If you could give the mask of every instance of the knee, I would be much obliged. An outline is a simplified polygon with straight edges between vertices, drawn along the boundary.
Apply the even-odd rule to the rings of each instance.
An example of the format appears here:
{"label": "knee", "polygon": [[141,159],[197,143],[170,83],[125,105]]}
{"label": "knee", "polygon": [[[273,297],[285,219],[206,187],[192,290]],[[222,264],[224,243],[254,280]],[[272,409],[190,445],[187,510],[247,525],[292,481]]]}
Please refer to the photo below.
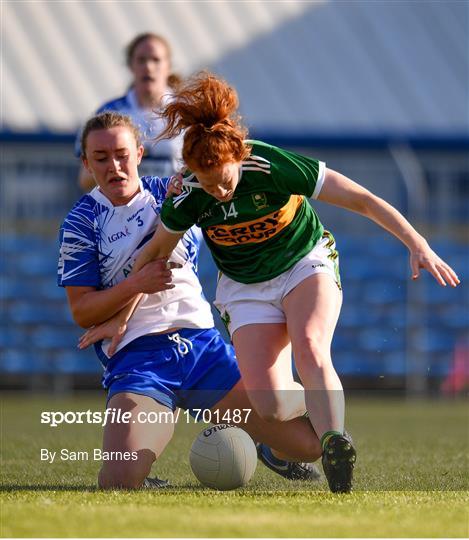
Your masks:
{"label": "knee", "polygon": [[289,420],[291,417],[291,412],[287,405],[281,402],[275,401],[275,402],[258,405],[256,407],[256,411],[260,418],[264,421],[269,423],[278,422],[283,422]]}
{"label": "knee", "polygon": [[116,462],[112,464],[103,464],[98,476],[98,484],[101,489],[137,489],[141,487],[145,479],[150,472],[151,467],[145,466],[136,462]]}
{"label": "knee", "polygon": [[326,369],[332,365],[330,352],[330,348],[328,344],[322,344],[320,341],[308,336],[303,336],[295,345],[294,355],[296,367],[300,370],[305,367],[312,367],[319,370]]}

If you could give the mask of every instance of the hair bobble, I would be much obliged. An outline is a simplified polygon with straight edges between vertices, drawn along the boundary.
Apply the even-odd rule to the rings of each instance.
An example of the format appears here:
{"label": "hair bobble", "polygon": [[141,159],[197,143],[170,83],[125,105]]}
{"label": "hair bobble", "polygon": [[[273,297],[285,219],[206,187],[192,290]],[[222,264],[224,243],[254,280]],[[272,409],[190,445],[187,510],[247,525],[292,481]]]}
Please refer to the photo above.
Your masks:
{"label": "hair bobble", "polygon": [[197,125],[201,126],[204,131],[204,132],[209,133],[213,133],[213,132],[215,125],[209,126],[204,125],[206,124],[200,123]]}

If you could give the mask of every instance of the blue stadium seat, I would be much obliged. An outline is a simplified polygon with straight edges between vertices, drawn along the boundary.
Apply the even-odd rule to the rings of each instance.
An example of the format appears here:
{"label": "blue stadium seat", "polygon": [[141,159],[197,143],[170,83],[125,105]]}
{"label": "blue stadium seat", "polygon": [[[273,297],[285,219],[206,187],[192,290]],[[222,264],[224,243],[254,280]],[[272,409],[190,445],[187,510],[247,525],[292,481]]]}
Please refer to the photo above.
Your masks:
{"label": "blue stadium seat", "polygon": [[354,254],[347,256],[342,256],[340,259],[340,270],[344,280],[357,280],[363,283],[366,280],[381,277],[381,273],[379,272],[377,267],[373,265],[370,258]]}
{"label": "blue stadium seat", "polygon": [[463,331],[469,329],[469,317],[468,304],[464,305],[452,305],[448,308],[443,311],[443,313],[439,314],[439,322],[441,322],[445,325],[452,330],[458,330]]}
{"label": "blue stadium seat", "polygon": [[39,252],[28,253],[18,257],[17,266],[17,271],[27,276],[55,276],[57,272],[57,263],[58,253],[52,253],[50,249]]}
{"label": "blue stadium seat", "polygon": [[405,301],[406,297],[406,287],[399,282],[390,280],[373,280],[366,284],[365,287],[363,298],[367,303],[380,305],[385,304],[401,303]]}
{"label": "blue stadium seat", "polygon": [[369,253],[367,242],[357,235],[344,232],[338,233],[333,233],[336,240],[337,248],[339,252],[339,256],[348,256],[352,254],[356,255],[360,257],[366,257]]}
{"label": "blue stadium seat", "polygon": [[21,275],[9,275],[3,274],[0,279],[0,300],[29,300],[35,297],[37,293],[37,285],[34,281]]}
{"label": "blue stadium seat", "polygon": [[434,249],[438,255],[444,259],[449,259],[454,256],[459,257],[459,256],[466,257],[466,262],[469,255],[469,245],[460,241],[454,240],[450,237],[440,238],[434,239],[430,242],[432,249]]}
{"label": "blue stadium seat", "polygon": [[379,320],[379,315],[373,310],[367,309],[367,307],[360,303],[355,303],[346,301],[341,312],[338,324],[340,328],[351,329],[362,329],[377,324]]}
{"label": "blue stadium seat", "polygon": [[37,290],[39,296],[47,300],[56,301],[60,301],[64,302],[67,298],[65,290],[63,287],[59,287],[54,276],[49,279],[41,280],[38,286]]}
{"label": "blue stadium seat", "polygon": [[359,280],[362,284],[365,280],[395,280],[404,281],[408,278],[410,271],[407,265],[407,259],[397,259],[386,257],[381,257],[377,260],[370,257],[359,257],[352,255],[347,258],[343,256],[340,260],[340,266],[341,276],[344,281],[351,279]]}
{"label": "blue stadium seat", "polygon": [[12,348],[19,347],[23,346],[29,342],[29,335],[27,331],[22,327],[16,326],[7,323],[0,325],[0,348]]}
{"label": "blue stadium seat", "polygon": [[405,346],[405,338],[402,332],[393,330],[388,328],[371,328],[360,332],[358,338],[359,343],[364,350],[368,352],[398,352],[404,350]]}
{"label": "blue stadium seat", "polygon": [[352,375],[361,377],[382,375],[385,371],[383,363],[383,355],[375,353],[371,354],[358,350],[355,354],[351,354],[348,358],[345,356],[345,361],[338,356],[335,356],[333,360],[335,365],[341,366],[342,361],[344,363],[340,369],[344,369],[344,372],[338,370],[339,373],[345,375]]}
{"label": "blue stadium seat", "polygon": [[2,233],[2,238],[1,245],[2,251],[4,251],[6,255],[18,255],[26,253],[39,252],[46,246],[49,245],[49,241],[38,236],[25,234],[16,234]]}
{"label": "blue stadium seat", "polygon": [[378,258],[391,258],[399,260],[402,257],[406,257],[407,250],[402,244],[402,243],[387,234],[371,236],[367,238],[365,243],[368,253]]}
{"label": "blue stadium seat", "polygon": [[37,302],[38,303],[33,303],[24,301],[20,301],[11,304],[7,309],[9,319],[15,323],[22,324],[60,323],[63,319],[63,306],[59,306],[59,307]]}
{"label": "blue stadium seat", "polygon": [[456,336],[451,332],[434,329],[422,329],[415,337],[415,346],[423,353],[443,353],[455,350]]}
{"label": "blue stadium seat", "polygon": [[447,259],[448,264],[453,268],[458,276],[461,280],[469,278],[469,249],[463,254],[450,255]]}
{"label": "blue stadium seat", "polygon": [[53,373],[55,369],[54,366],[53,357],[49,354],[45,354],[42,352],[31,349],[9,349],[0,355],[0,371],[6,373],[22,373],[26,374],[33,373]]}
{"label": "blue stadium seat", "polygon": [[365,282],[363,279],[358,279],[352,278],[346,274],[342,273],[341,277],[344,300],[347,303],[354,303],[362,299],[363,291],[363,286]]}
{"label": "blue stadium seat", "polygon": [[373,313],[375,313],[376,319],[376,325],[381,328],[388,328],[402,333],[409,324],[421,324],[422,321],[415,321],[412,313],[408,313],[404,302],[400,303],[380,305],[374,306]]}
{"label": "blue stadium seat", "polygon": [[31,342],[33,346],[42,349],[76,348],[78,340],[78,332],[66,326],[57,326],[39,326],[35,328],[31,334]]}
{"label": "blue stadium seat", "polygon": [[55,364],[56,371],[60,373],[102,373],[102,367],[97,357],[92,349],[83,351],[75,350],[70,350],[59,350],[56,355]]}
{"label": "blue stadium seat", "polygon": [[334,354],[339,351],[352,352],[357,351],[358,347],[356,339],[356,331],[343,328],[338,328],[334,335],[332,346],[332,350]]}
{"label": "blue stadium seat", "polygon": [[338,351],[333,354],[332,359],[335,369],[339,375],[357,375],[360,361],[360,354],[357,352]]}
{"label": "blue stadium seat", "polygon": [[20,373],[32,371],[31,366],[31,357],[30,353],[15,349],[8,349],[0,353],[0,371],[4,373]]}
{"label": "blue stadium seat", "polygon": [[425,276],[424,286],[425,290],[425,302],[434,308],[438,306],[442,306],[456,304],[463,304],[465,299],[467,300],[467,292],[465,295],[464,282],[459,289],[455,289],[452,287],[443,287],[438,284],[429,276]]}
{"label": "blue stadium seat", "polygon": [[391,353],[386,354],[383,359],[383,375],[403,376],[406,374],[407,368],[406,355],[404,351],[396,351]]}
{"label": "blue stadium seat", "polygon": [[370,260],[370,256],[378,259],[382,257],[392,257],[397,259],[406,255],[406,248],[397,240],[387,234],[377,234],[373,236],[369,236],[365,237],[351,233],[340,232],[336,234],[335,237],[339,254],[346,254],[344,255],[354,254],[362,258]]}

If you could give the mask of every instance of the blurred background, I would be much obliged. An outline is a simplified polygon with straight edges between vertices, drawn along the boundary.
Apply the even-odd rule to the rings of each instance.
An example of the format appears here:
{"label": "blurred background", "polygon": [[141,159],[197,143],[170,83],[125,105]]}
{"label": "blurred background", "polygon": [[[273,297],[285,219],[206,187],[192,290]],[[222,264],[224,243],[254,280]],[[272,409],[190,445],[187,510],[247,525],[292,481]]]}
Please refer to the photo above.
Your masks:
{"label": "blurred background", "polygon": [[[220,74],[238,89],[243,116],[252,137],[317,157],[390,201],[426,236],[435,250],[454,267],[463,282],[457,290],[440,287],[427,275],[411,283],[406,248],[369,221],[347,212],[313,202],[324,224],[336,235],[344,290],[344,305],[333,346],[335,365],[347,388],[401,390],[413,395],[462,392],[469,387],[468,291],[469,99],[469,3],[462,0],[252,1],[15,1],[1,1],[1,158],[0,371],[2,388],[43,389],[60,392],[76,388],[98,388],[101,368],[92,351],[78,352],[76,344],[80,331],[71,319],[63,290],[56,286],[59,225],[81,193],[77,183],[79,161],[73,154],[74,139],[80,126],[104,101],[124,94],[130,81],[122,49],[137,33],[151,31],[166,37],[173,48],[173,69],[184,76],[205,67]],[[210,256],[204,251],[199,270],[208,298],[213,300],[215,280]]]}

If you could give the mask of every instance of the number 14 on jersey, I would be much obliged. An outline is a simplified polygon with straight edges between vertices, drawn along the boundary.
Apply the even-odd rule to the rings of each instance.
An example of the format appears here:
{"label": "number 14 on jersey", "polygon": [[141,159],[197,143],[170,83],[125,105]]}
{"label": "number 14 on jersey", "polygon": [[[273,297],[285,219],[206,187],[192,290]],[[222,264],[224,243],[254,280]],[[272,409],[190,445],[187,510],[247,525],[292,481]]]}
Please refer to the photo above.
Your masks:
{"label": "number 14 on jersey", "polygon": [[226,205],[221,205],[224,215],[224,219],[226,220],[230,217],[236,218],[238,216],[238,212],[236,210],[235,205],[232,201],[228,207],[228,211],[225,206]]}

